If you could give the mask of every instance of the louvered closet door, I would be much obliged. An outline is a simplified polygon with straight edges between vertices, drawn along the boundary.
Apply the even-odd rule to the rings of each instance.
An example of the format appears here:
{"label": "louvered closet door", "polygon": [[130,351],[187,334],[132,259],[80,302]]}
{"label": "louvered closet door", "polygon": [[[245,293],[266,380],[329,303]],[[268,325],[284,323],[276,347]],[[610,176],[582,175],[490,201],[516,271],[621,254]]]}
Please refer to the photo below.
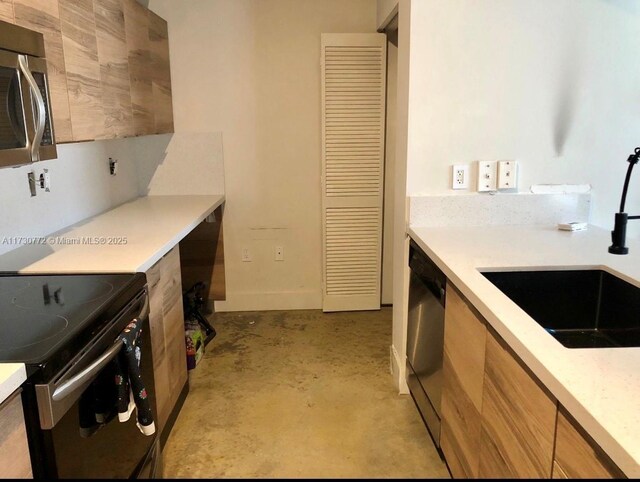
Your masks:
{"label": "louvered closet door", "polygon": [[373,310],[380,309],[381,261],[383,196],[386,59],[386,37],[382,34],[323,34],[321,58],[322,84],[322,143],[323,275],[323,311]]}

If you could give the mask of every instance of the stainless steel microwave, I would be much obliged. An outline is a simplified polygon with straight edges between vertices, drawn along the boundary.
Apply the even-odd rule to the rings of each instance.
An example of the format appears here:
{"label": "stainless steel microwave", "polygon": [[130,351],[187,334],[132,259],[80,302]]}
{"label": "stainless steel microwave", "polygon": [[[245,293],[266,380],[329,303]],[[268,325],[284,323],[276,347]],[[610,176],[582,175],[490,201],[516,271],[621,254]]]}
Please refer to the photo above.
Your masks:
{"label": "stainless steel microwave", "polygon": [[5,22],[0,21],[0,167],[15,166],[42,160],[57,158],[57,154],[49,98],[48,80],[43,36],[39,33]]}

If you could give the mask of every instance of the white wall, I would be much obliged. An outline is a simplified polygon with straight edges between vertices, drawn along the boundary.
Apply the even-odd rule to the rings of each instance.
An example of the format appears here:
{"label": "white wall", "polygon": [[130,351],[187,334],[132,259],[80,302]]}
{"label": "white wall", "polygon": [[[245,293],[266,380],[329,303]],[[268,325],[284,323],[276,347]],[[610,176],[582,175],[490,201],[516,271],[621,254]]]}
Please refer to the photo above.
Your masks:
{"label": "white wall", "polygon": [[[58,145],[58,159],[41,162],[21,167],[0,169],[0,238],[16,236],[34,237],[46,235],[91,216],[107,210],[138,196],[138,181],[135,162],[134,139],[124,139],[71,144]],[[48,168],[51,179],[51,193],[38,188],[36,197],[31,197],[26,174],[33,169],[39,175],[44,168]],[[118,175],[110,176],[108,166],[108,157],[118,159]],[[18,246],[10,244],[0,244],[0,255]]]}
{"label": "white wall", "polygon": [[406,343],[408,292],[408,239],[406,232],[408,218],[407,203],[407,158],[409,117],[410,57],[412,47],[410,43],[412,6],[412,0],[400,0],[398,10],[399,21],[398,38],[396,110],[396,152],[394,162],[394,213],[393,244],[394,248],[393,259],[393,319],[391,357],[391,366],[394,381],[400,393],[408,393],[405,377]]}
{"label": "white wall", "polygon": [[[639,102],[640,68],[637,57],[640,34],[640,2],[633,0],[417,0],[401,0],[398,93],[398,138],[396,175],[400,177],[403,161],[406,161],[405,186],[399,178],[396,182],[393,339],[392,354],[394,378],[401,391],[406,390],[404,368],[406,340],[407,274],[406,244],[402,244],[406,222],[406,212],[400,202],[407,195],[454,193],[449,188],[451,164],[478,160],[517,159],[521,165],[520,189],[526,191],[532,183],[589,183],[593,185],[592,222],[609,227],[618,204],[628,155],[640,142]],[[628,200],[628,212],[640,212],[640,181],[636,179]],[[640,234],[640,223],[630,223],[630,234]]]}
{"label": "white wall", "polygon": [[[640,2],[632,0],[422,0],[412,2],[411,31],[411,85],[407,191],[409,195],[449,193],[450,165],[478,160],[517,159],[520,163],[520,190],[527,191],[532,183],[590,183],[594,187],[592,223],[610,228],[619,200],[628,156],[640,142],[640,65],[637,58],[640,41]],[[628,202],[629,212],[640,211],[640,179],[635,179]],[[630,233],[640,233],[640,223],[630,222]]]}
{"label": "white wall", "polygon": [[[191,0],[188,5],[172,0],[150,0],[150,8],[168,21],[176,134],[187,132],[222,132],[224,146],[226,203],[224,223],[227,302],[216,303],[216,310],[237,310],[319,308],[321,304],[320,113],[320,34],[324,32],[374,32],[376,28],[376,1],[369,0]],[[284,246],[285,262],[274,261],[275,246]],[[250,250],[253,262],[241,262],[242,247]]]}
{"label": "white wall", "polygon": [[181,133],[138,137],[135,142],[136,164],[140,195],[195,195],[224,194],[224,169],[222,133]]}

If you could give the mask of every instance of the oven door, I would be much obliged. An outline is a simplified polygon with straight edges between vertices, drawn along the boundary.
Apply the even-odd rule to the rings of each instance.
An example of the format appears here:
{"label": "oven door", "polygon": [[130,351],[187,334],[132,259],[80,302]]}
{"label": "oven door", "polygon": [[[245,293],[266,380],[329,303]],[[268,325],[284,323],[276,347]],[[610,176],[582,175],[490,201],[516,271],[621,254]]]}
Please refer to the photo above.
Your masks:
{"label": "oven door", "polygon": [[31,108],[25,110],[24,103],[24,95],[30,88],[20,69],[19,60],[19,55],[11,52],[0,50],[0,167],[19,165],[31,162],[29,126],[33,126],[33,114]]}
{"label": "oven door", "polygon": [[115,390],[104,390],[105,383],[114,383],[115,373],[112,354],[116,337],[134,317],[144,317],[141,348],[141,373],[149,395],[154,417],[157,412],[155,408],[153,366],[148,319],[148,300],[146,291],[129,304],[122,314],[99,335],[98,341],[89,347],[65,370],[47,385],[36,385],[36,394],[41,427],[42,444],[32,458],[35,477],[56,478],[125,478],[148,475],[149,457],[157,453],[157,435],[145,436],[137,427],[135,409],[128,422],[120,422],[115,407]]}

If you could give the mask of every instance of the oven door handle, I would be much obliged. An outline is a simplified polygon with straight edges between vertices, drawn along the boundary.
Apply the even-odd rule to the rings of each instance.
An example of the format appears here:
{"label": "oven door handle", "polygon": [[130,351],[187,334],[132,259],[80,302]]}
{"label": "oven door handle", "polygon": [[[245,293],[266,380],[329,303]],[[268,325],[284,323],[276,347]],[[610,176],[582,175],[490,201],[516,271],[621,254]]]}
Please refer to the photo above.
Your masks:
{"label": "oven door handle", "polygon": [[[26,55],[18,55],[18,63],[21,71],[28,83],[34,100],[37,112],[36,117],[36,129],[32,144],[31,145],[31,162],[40,161],[40,149],[45,127],[46,114],[46,110],[43,97],[35,79],[28,66],[28,60]],[[29,106],[25,106],[25,108],[29,108]]]}
{"label": "oven door handle", "polygon": [[114,344],[92,363],[86,368],[64,383],[55,389],[51,398],[55,401],[61,401],[83,384],[89,379],[96,375],[101,369],[115,358],[122,348],[123,344],[122,340],[117,340]]}
{"label": "oven door handle", "polygon": [[[88,366],[70,379],[59,386],[53,391],[52,398],[55,401],[60,401],[80,387],[93,377],[103,368],[116,357],[122,348],[123,344],[122,340],[116,340],[115,343],[93,362]],[[149,301],[148,296],[145,296],[144,305],[138,317],[134,318],[133,322],[146,318],[149,311]]]}

